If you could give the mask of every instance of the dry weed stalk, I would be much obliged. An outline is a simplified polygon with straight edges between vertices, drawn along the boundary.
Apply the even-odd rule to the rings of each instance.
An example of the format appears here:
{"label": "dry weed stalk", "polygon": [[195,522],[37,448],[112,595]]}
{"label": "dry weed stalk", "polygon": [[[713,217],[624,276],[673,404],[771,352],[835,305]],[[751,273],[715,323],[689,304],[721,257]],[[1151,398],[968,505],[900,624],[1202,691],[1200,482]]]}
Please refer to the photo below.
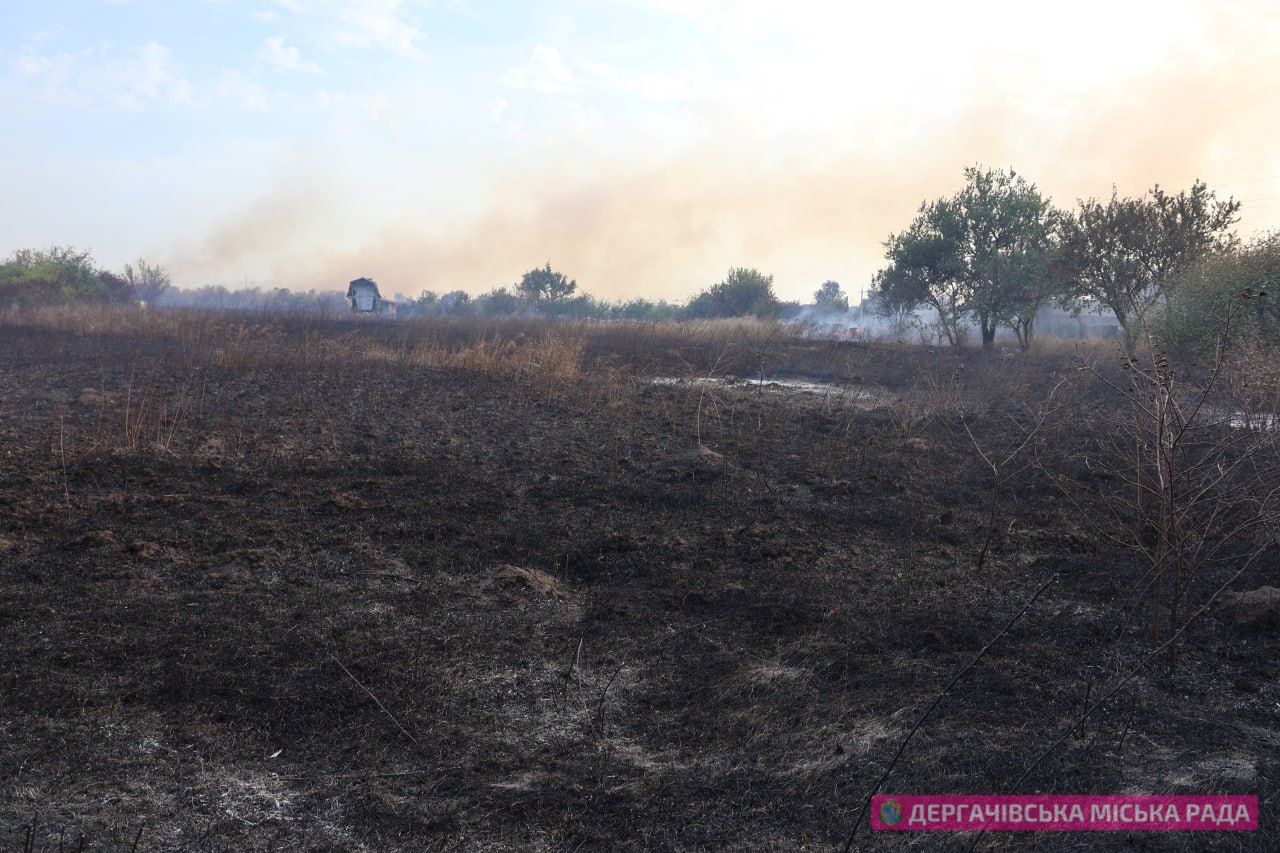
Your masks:
{"label": "dry weed stalk", "polygon": [[59,419],[59,452],[61,464],[61,470],[64,489],[64,497],[66,509],[70,514],[72,507],[69,491],[69,484],[67,470],[65,442],[65,419],[60,414]]}
{"label": "dry weed stalk", "polygon": [[1021,432],[1021,441],[1003,457],[991,454],[985,451],[971,429],[962,409],[960,416],[960,422],[973,447],[993,475],[989,503],[989,514],[985,539],[977,557],[976,570],[982,570],[995,535],[999,496],[1003,487],[1009,479],[1008,468],[1038,435],[1050,417],[1060,414],[1061,410],[1052,405],[1057,391],[1066,382],[1064,378],[1051,390],[1036,420],[1026,428],[1010,415],[1007,419],[1014,429]]}
{"label": "dry weed stalk", "polygon": [[[965,368],[965,364],[957,359],[953,363],[946,379],[940,378],[937,364],[920,370],[913,374],[909,388],[898,403],[888,408],[894,423],[895,430],[904,440],[915,435],[931,417],[959,415],[963,409],[962,399],[960,391]],[[929,349],[930,355],[937,355],[937,350]]]}
{"label": "dry weed stalk", "polygon": [[132,379],[127,386],[122,410],[124,449],[136,454],[149,447],[157,452],[170,453],[181,425],[186,419],[191,406],[188,389],[183,388],[175,395],[163,394],[156,385],[147,385],[135,396]]}
{"label": "dry weed stalk", "polygon": [[[521,334],[514,339],[503,340],[497,337],[483,337],[458,347],[435,337],[408,347],[402,360],[417,366],[438,369],[457,369],[473,371],[489,376],[521,381],[537,381],[545,383],[546,398],[551,399],[560,387],[576,379],[582,374],[586,338],[575,329],[550,329],[539,336],[531,338]],[[374,348],[369,354],[388,360],[400,358],[392,350]]]}

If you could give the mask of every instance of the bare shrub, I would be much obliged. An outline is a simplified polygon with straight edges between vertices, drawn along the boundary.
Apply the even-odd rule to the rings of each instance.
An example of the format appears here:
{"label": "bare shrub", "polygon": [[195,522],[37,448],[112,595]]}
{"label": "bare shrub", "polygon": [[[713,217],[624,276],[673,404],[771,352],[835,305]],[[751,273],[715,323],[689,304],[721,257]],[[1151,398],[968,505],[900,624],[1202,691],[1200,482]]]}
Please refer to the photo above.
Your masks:
{"label": "bare shrub", "polygon": [[1170,667],[1177,665],[1180,637],[1197,609],[1197,582],[1206,570],[1223,570],[1233,579],[1255,564],[1275,540],[1280,516],[1280,432],[1275,429],[1274,407],[1268,418],[1259,418],[1259,400],[1246,378],[1260,370],[1256,353],[1228,350],[1226,328],[1212,364],[1199,370],[1175,365],[1149,333],[1141,350],[1121,357],[1118,373],[1103,370],[1094,362],[1080,360],[1079,372],[1124,403],[1118,408],[1101,406],[1088,413],[1104,438],[1081,454],[1077,470],[1070,472],[1043,465],[1077,509],[1106,540],[1139,555],[1147,569],[1137,588],[1149,598],[1151,644],[1168,647]]}

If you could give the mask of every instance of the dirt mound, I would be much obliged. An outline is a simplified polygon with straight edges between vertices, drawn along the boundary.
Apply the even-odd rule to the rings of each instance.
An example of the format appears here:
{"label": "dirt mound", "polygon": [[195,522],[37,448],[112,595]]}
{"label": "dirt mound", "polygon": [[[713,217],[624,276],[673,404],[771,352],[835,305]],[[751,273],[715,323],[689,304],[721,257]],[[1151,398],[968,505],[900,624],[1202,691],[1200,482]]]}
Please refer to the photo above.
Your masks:
{"label": "dirt mound", "polygon": [[1273,630],[1280,628],[1280,587],[1264,586],[1259,588],[1243,592],[1228,592],[1220,596],[1218,604],[1219,611],[1239,627]]}
{"label": "dirt mound", "polygon": [[706,483],[713,482],[725,476],[729,470],[724,457],[719,453],[699,444],[699,447],[673,454],[658,467],[658,476],[669,482],[683,482]]}
{"label": "dirt mound", "polygon": [[499,565],[484,579],[477,583],[476,588],[482,592],[510,598],[534,597],[551,598],[566,602],[576,603],[577,597],[565,583],[540,570],[512,565]]}

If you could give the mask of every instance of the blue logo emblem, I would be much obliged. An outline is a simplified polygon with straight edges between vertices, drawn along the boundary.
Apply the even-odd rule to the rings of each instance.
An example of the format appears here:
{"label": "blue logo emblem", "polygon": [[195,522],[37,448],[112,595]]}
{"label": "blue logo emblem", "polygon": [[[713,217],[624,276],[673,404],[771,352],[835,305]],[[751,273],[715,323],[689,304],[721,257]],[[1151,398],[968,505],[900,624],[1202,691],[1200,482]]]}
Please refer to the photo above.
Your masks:
{"label": "blue logo emblem", "polygon": [[890,799],[883,802],[880,807],[880,819],[882,823],[889,826],[893,826],[899,823],[902,819],[902,807],[896,800]]}

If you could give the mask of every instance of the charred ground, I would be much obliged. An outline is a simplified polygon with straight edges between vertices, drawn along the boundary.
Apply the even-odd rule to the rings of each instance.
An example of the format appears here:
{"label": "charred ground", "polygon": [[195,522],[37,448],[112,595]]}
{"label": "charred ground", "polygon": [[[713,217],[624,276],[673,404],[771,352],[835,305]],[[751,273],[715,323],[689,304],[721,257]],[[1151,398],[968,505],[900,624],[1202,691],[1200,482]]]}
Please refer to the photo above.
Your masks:
{"label": "charred ground", "polygon": [[[1092,414],[1116,403],[1105,387],[1076,377],[1072,355],[955,356],[918,347],[806,342],[760,330],[323,323],[298,319],[179,314],[5,321],[0,345],[0,847],[37,850],[304,849],[830,849],[844,844],[863,799],[925,707],[1052,575],[1058,577],[941,702],[889,776],[886,792],[1003,793],[1114,679],[1150,653],[1138,559],[1108,543],[1055,483],[1100,477],[1079,460],[1104,437]],[[1190,837],[1113,833],[1089,841],[1113,849],[1275,849],[1274,792],[1280,769],[1280,634],[1239,628],[1212,612],[1193,625],[1178,669],[1154,662],[1028,774],[1021,793],[1256,793],[1264,801],[1261,832]],[[1037,428],[1036,438],[1002,473],[991,552],[980,572],[975,558],[989,534],[992,473],[977,451],[1009,452]],[[1079,837],[1043,834],[983,837],[977,849],[1069,849]],[[750,382],[760,376],[822,379],[818,392]],[[1274,558],[1241,577],[1239,589],[1277,582]],[[897,849],[905,839],[874,837],[862,827],[856,849]],[[1227,564],[1201,578],[1200,602],[1231,572]],[[929,838],[930,849],[969,849],[971,836]],[[1051,390],[1072,414],[1043,422]]]}

